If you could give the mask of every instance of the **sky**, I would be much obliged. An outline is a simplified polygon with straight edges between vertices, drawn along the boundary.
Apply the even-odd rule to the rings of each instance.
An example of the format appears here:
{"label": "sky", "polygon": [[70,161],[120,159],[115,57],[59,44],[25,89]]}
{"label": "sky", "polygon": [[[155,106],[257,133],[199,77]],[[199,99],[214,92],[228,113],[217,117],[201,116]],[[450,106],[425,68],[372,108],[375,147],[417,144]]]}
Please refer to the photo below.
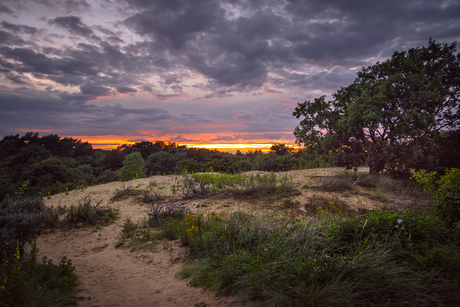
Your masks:
{"label": "sky", "polygon": [[300,121],[291,115],[298,103],[325,95],[329,98],[336,90],[353,82],[359,69],[389,59],[394,52],[427,45],[430,36],[439,43],[451,43],[460,39],[460,1],[412,0],[339,0],[278,0],[181,0],[0,0],[0,137],[34,131],[41,135],[56,134],[88,141],[96,148],[113,148],[124,143],[160,140],[229,151],[240,149],[267,149],[273,143],[294,144],[293,131]]}

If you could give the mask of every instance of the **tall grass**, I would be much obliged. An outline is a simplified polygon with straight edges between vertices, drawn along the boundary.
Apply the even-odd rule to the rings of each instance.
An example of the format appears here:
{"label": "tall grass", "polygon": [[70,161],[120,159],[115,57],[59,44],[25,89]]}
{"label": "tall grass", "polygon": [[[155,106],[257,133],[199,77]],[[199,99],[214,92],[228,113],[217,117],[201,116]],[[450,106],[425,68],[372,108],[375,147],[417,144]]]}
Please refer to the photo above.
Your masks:
{"label": "tall grass", "polygon": [[459,278],[453,272],[460,272],[459,234],[447,234],[441,221],[431,216],[422,216],[417,213],[409,211],[405,213],[387,212],[370,214],[363,219],[356,217],[327,218],[309,222],[301,221],[277,221],[271,217],[255,218],[243,212],[237,212],[224,219],[213,213],[207,215],[187,216],[182,220],[172,220],[161,231],[167,231],[172,239],[180,239],[183,244],[189,246],[191,257],[197,259],[194,265],[183,269],[179,275],[190,279],[190,285],[207,287],[220,295],[241,295],[265,306],[370,306],[374,305],[389,306],[419,306],[443,305],[450,306],[460,303]]}
{"label": "tall grass", "polygon": [[181,186],[182,192],[185,197],[198,196],[211,193],[215,193],[220,191],[238,196],[250,196],[261,197],[278,195],[280,196],[287,195],[295,191],[292,183],[289,177],[285,176],[279,178],[273,173],[260,175],[260,173],[247,175],[236,174],[238,175],[222,174],[192,174],[184,173]]}

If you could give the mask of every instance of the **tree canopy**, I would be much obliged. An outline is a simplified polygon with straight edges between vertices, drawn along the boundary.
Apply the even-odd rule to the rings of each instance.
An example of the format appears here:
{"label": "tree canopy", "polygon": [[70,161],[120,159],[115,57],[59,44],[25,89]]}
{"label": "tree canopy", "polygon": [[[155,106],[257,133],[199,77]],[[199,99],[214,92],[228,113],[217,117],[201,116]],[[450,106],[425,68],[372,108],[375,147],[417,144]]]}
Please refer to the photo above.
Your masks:
{"label": "tree canopy", "polygon": [[429,168],[429,164],[436,163],[431,154],[436,148],[436,141],[442,133],[458,130],[460,121],[459,95],[460,87],[460,55],[456,53],[456,42],[449,44],[439,44],[430,38],[427,47],[413,48],[405,52],[395,52],[391,58],[384,62],[362,69],[353,83],[346,87],[342,87],[332,95],[333,99],[327,102],[324,96],[298,104],[293,115],[297,118],[304,117],[294,132],[297,143],[305,145],[307,149],[322,154],[332,155],[336,165],[340,165],[353,168],[366,163],[370,166],[370,173],[378,173],[385,169],[397,173],[404,173],[410,168]]}

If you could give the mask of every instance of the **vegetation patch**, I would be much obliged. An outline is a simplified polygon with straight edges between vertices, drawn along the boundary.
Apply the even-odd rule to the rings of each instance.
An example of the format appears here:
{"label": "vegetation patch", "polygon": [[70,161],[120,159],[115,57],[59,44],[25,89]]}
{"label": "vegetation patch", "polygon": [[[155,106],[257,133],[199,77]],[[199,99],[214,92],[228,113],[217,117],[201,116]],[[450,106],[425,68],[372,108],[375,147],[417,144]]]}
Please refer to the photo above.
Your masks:
{"label": "vegetation patch", "polygon": [[115,218],[119,211],[118,209],[98,207],[102,201],[96,203],[90,196],[82,197],[77,205],[72,205],[68,208],[66,218],[65,216],[65,221],[70,224],[74,224],[83,223],[87,225],[106,224],[113,223]]}

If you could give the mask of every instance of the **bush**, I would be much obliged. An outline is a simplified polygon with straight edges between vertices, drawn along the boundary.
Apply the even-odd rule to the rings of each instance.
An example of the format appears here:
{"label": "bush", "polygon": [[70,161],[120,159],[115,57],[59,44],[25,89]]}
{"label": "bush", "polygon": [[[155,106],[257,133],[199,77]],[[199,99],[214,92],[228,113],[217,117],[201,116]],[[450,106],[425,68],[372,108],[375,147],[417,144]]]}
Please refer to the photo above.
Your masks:
{"label": "bush", "polygon": [[1,306],[15,306],[19,307],[24,306],[64,306],[75,305],[77,299],[74,294],[74,290],[77,285],[76,276],[74,272],[75,268],[70,261],[64,256],[58,266],[54,264],[44,256],[41,263],[36,262],[36,255],[38,251],[33,245],[30,255],[26,258],[20,251],[18,246],[11,256],[3,260],[0,269],[0,302]]}
{"label": "bush", "polygon": [[123,162],[124,166],[120,169],[118,173],[120,181],[127,181],[139,178],[145,177],[144,166],[144,160],[139,152],[133,152],[127,156]]}
{"label": "bush", "polygon": [[66,217],[66,221],[71,224],[82,223],[90,225],[102,224],[112,222],[118,213],[118,209],[107,208],[103,209],[98,207],[101,201],[94,205],[92,199],[88,196],[83,198],[82,198],[76,206],[71,205],[69,209]]}
{"label": "bush", "polygon": [[453,169],[447,171],[445,175],[438,181],[439,186],[436,193],[436,197],[434,201],[434,204],[438,212],[443,219],[451,226],[456,223],[460,222],[460,169]]}
{"label": "bush", "polygon": [[460,221],[460,169],[452,168],[445,173],[439,180],[435,181],[436,172],[427,173],[422,170],[414,174],[416,181],[424,185],[425,191],[435,193],[435,197],[432,203],[436,211],[443,220],[446,221],[449,226],[452,226]]}

